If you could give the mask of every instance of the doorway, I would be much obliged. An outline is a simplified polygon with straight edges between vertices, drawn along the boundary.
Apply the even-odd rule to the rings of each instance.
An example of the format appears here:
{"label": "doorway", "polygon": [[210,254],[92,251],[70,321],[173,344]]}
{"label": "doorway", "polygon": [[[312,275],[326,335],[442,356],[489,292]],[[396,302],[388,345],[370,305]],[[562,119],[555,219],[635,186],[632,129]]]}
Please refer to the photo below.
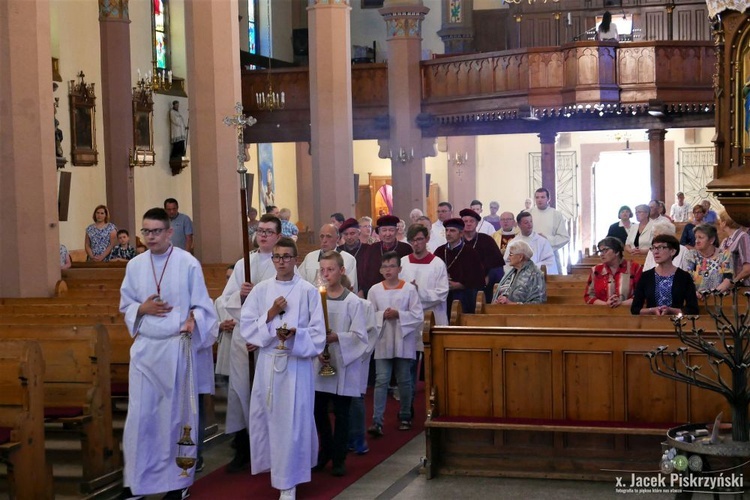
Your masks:
{"label": "doorway", "polygon": [[606,237],[610,225],[618,220],[618,209],[624,205],[629,206],[634,214],[636,205],[648,203],[651,197],[650,168],[650,156],[648,151],[602,151],[599,156],[599,160],[594,166],[594,209],[592,214],[594,226],[594,235],[593,244]]}

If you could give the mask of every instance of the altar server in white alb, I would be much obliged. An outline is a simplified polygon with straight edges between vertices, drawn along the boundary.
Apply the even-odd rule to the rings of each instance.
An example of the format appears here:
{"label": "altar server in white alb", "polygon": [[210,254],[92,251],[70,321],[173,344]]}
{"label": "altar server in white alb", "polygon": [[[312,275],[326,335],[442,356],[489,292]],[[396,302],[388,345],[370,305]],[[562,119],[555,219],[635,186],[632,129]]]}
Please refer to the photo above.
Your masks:
{"label": "altar server in white alb", "polygon": [[[299,268],[299,272],[302,277],[309,282],[317,286],[316,280],[319,274],[319,261],[322,254],[329,251],[336,250],[340,235],[338,229],[332,224],[324,224],[321,228],[319,234],[320,246],[320,250],[315,250],[308,253]],[[343,258],[346,269],[346,274],[352,284],[355,293],[359,291],[358,284],[357,261],[350,253],[342,250],[340,254]]]}
{"label": "altar server in white alb", "polygon": [[447,310],[447,297],[449,289],[448,275],[445,262],[428,251],[427,247],[430,239],[428,229],[420,224],[410,226],[407,232],[407,240],[412,246],[414,253],[401,258],[401,272],[399,277],[405,281],[414,285],[417,289],[424,312],[432,311],[435,317],[435,325],[448,325]]}
{"label": "altar server in white alb", "polygon": [[235,455],[227,467],[227,473],[236,473],[248,468],[250,463],[250,442],[247,430],[250,398],[249,352],[254,352],[258,347],[249,346],[239,333],[242,304],[254,286],[261,282],[276,277],[276,270],[271,258],[274,246],[281,237],[281,220],[267,213],[260,218],[255,236],[259,249],[250,253],[250,282],[245,279],[244,259],[240,259],[234,266],[234,270],[221,295],[226,312],[237,322],[231,337],[229,387],[227,402],[226,425],[225,433],[236,433],[233,442]]}
{"label": "altar server in white alb", "polygon": [[[366,317],[362,301],[351,291],[342,286],[341,280],[346,271],[342,256],[333,250],[320,255],[320,275],[326,286],[328,325],[327,340],[329,359],[319,356],[315,363],[316,378],[315,383],[315,420],[320,440],[320,450],[315,471],[323,470],[328,462],[332,460],[332,475],[341,476],[346,474],[345,463],[349,433],[349,414],[352,397],[360,397],[360,360],[368,345]],[[324,376],[320,374],[326,360],[333,368],[335,375]],[[335,426],[332,432],[329,414],[329,403],[334,407]]]}
{"label": "altar server in white alb", "polygon": [[[350,408],[349,433],[349,442],[348,449],[359,455],[369,453],[369,447],[365,438],[366,430],[365,397],[368,384],[370,362],[381,332],[378,325],[373,305],[369,300],[360,298],[364,308],[365,321],[367,329],[367,340],[368,344],[364,353],[356,362],[359,367],[359,397],[352,397]],[[342,284],[348,288],[345,275],[342,279]]]}
{"label": "altar server in white alb", "polygon": [[[172,231],[167,213],[160,207],[145,212],[141,234],[149,250],[129,261],[121,288],[120,308],[134,341],[130,351],[129,402],[123,437],[124,459],[124,496],[136,497],[169,491],[164,498],[184,498],[193,480],[193,471],[182,477],[175,461],[184,424],[192,426],[192,440],[197,441],[197,383],[200,376],[195,360],[197,351],[213,344],[217,335],[217,318],[212,301],[208,295],[200,264],[191,254],[171,245]],[[188,447],[189,456],[196,457],[196,447]]]}
{"label": "altar server in white alb", "polygon": [[[315,466],[318,452],[318,442],[314,419],[315,376],[313,370],[313,361],[324,349],[326,334],[319,290],[295,273],[296,245],[291,239],[281,238],[274,248],[272,259],[277,272],[275,279],[265,280],[254,287],[243,304],[239,330],[246,342],[259,347],[259,353],[251,396],[248,428],[251,442],[251,470],[254,475],[270,470],[272,487],[281,490],[281,500],[290,500],[296,498],[296,485],[311,481],[311,468]],[[287,349],[278,349],[282,345]]]}
{"label": "altar server in white alb", "polygon": [[386,405],[388,385],[392,371],[395,371],[399,394],[400,404],[399,417],[400,423],[399,430],[408,431],[412,426],[411,406],[413,394],[411,372],[412,361],[416,358],[416,350],[417,336],[423,325],[423,313],[417,290],[413,285],[399,278],[401,270],[399,255],[395,252],[387,252],[382,256],[380,271],[385,279],[370,289],[368,299],[372,302],[378,323],[382,331],[375,348],[376,380],[374,395],[374,406],[373,423],[367,432],[376,438],[384,435],[383,422]]}

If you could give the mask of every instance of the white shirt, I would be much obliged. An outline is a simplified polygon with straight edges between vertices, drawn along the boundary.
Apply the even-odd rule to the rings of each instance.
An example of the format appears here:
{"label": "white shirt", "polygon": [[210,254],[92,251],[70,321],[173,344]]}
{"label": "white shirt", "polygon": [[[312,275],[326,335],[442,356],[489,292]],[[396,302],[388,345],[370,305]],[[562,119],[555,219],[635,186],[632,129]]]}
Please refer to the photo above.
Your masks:
{"label": "white shirt", "polygon": [[447,269],[444,261],[436,256],[429,264],[414,263],[410,262],[410,255],[401,258],[402,271],[398,277],[409,283],[416,280],[419,297],[424,311],[433,311],[436,325],[448,325],[447,310],[447,299],[449,288]]}
{"label": "white shirt", "polygon": [[684,203],[681,207],[678,203],[674,203],[671,207],[670,212],[670,216],[674,222],[688,222],[690,214],[690,207]]}
{"label": "white shirt", "polygon": [[[541,270],[541,265],[545,265],[547,269],[547,274],[559,274],[559,273],[552,248],[548,240],[540,236],[536,232],[532,232],[528,237],[520,233],[511,241],[522,240],[529,244],[533,251],[533,255],[531,259]],[[509,254],[510,242],[506,248],[504,259],[506,263],[504,269],[507,274],[511,269],[509,262]]]}
{"label": "white shirt", "polygon": [[[305,280],[314,285],[317,286],[315,282],[319,272],[319,261],[321,250],[319,249],[307,254],[299,268],[299,273]],[[357,269],[357,262],[355,257],[343,250],[339,252],[342,257],[344,262],[345,272],[351,283],[355,294],[358,290]]]}

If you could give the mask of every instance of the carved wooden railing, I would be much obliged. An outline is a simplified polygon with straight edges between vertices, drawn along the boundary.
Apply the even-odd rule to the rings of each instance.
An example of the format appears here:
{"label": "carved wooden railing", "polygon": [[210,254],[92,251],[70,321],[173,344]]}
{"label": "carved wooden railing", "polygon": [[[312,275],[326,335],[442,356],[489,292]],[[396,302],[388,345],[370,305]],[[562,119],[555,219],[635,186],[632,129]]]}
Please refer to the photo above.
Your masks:
{"label": "carved wooden railing", "polygon": [[[711,126],[714,106],[712,80],[716,58],[713,45],[709,42],[662,41],[623,43],[581,41],[557,47],[534,48],[447,57],[422,62],[422,115],[418,120],[428,135],[457,135],[533,131],[540,126],[532,123],[515,121],[508,128],[503,122],[520,118],[545,121],[576,117],[609,116],[608,124],[561,122],[550,125],[559,130],[586,130],[600,128],[650,128],[659,124],[655,122],[668,115],[672,126]],[[265,113],[255,106],[255,93],[265,88],[268,76],[266,70],[243,72],[243,102],[246,110],[259,120],[248,134],[250,142],[308,141],[310,137],[309,80],[307,68],[275,70],[271,72],[274,88],[286,91],[286,109]],[[355,139],[388,138],[388,69],[383,63],[352,66],[352,90]]]}

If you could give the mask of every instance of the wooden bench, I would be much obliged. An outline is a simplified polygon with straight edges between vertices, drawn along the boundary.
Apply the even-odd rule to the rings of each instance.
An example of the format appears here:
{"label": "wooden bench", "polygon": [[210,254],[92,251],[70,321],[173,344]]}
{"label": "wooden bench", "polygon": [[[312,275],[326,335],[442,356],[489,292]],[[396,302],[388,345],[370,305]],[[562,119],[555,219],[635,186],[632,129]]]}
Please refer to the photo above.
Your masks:
{"label": "wooden bench", "polygon": [[106,327],[100,326],[0,325],[0,340],[20,339],[37,341],[41,349],[46,367],[44,383],[44,416],[48,432],[73,432],[79,436],[82,449],[83,480],[80,486],[83,492],[89,492],[118,479],[122,473],[119,467],[119,458],[113,436],[110,385],[110,346]]}
{"label": "wooden bench", "polygon": [[[610,329],[591,329],[555,327],[517,327],[435,326],[428,320],[423,331],[425,350],[425,382],[430,394],[426,426],[428,478],[440,473],[486,476],[544,477],[590,480],[613,480],[613,473],[606,470],[654,470],[665,431],[676,423],[712,421],[720,411],[729,412],[727,403],[717,394],[653,375],[644,354],[660,345],[680,345],[671,331],[622,329],[616,322]],[[706,365],[705,356],[690,351],[689,363]]]}
{"label": "wooden bench", "polygon": [[47,464],[44,443],[43,389],[44,365],[41,349],[37,343],[29,341],[4,341],[0,342],[0,461],[7,465],[8,494],[10,499],[53,499],[51,469]]}

